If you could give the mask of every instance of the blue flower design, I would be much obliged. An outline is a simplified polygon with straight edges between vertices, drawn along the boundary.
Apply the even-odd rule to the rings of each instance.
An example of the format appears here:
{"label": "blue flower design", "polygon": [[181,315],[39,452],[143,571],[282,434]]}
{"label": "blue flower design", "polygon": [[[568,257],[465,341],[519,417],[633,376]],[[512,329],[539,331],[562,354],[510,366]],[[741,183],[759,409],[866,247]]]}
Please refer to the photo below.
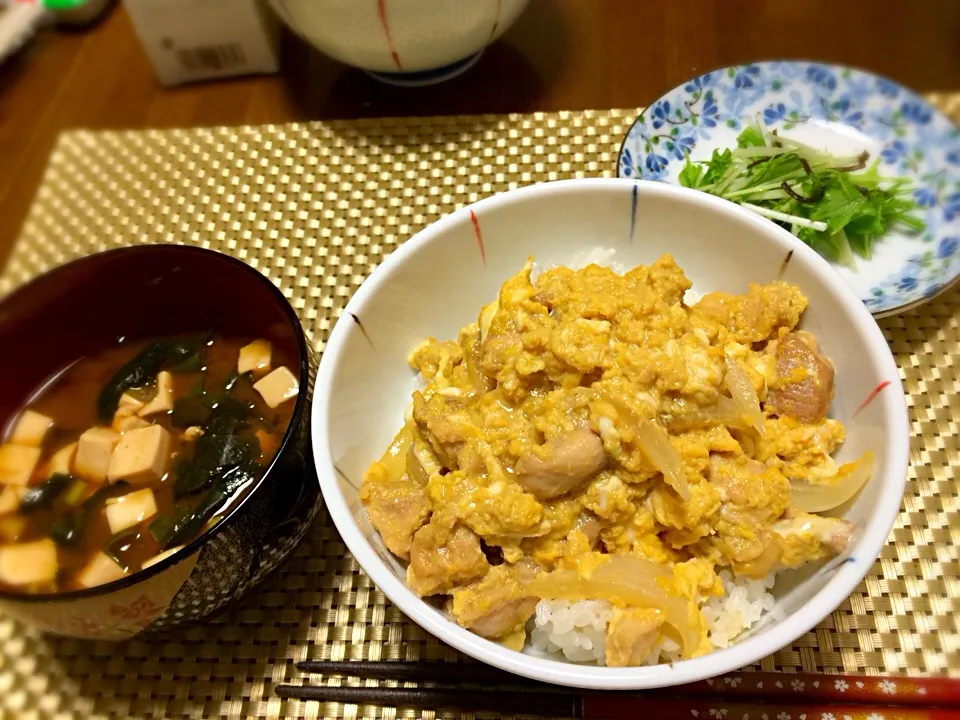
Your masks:
{"label": "blue flower design", "polygon": [[[753,98],[752,94],[745,92],[728,92],[722,96],[722,106],[728,116],[731,116],[739,120],[743,115],[745,111],[753,102]],[[726,117],[721,117],[721,119],[726,119]]]}
{"label": "blue flower design", "polygon": [[960,150],[955,150],[948,153],[946,157],[948,163],[952,165],[960,165]]}
{"label": "blue flower design", "polygon": [[919,101],[908,101],[901,104],[900,109],[901,115],[906,119],[921,125],[925,125],[929,123],[932,116],[932,112],[929,106]]}
{"label": "blue flower design", "polygon": [[693,79],[684,86],[684,91],[691,93],[707,88],[715,84],[715,73],[707,73]]}
{"label": "blue flower design", "polygon": [[624,177],[631,177],[634,171],[632,154],[628,148],[624,148],[620,158],[620,175]]}
{"label": "blue flower design", "polygon": [[911,276],[906,276],[901,278],[897,286],[902,292],[908,292],[913,290],[918,287],[919,283],[918,278]]}
{"label": "blue flower design", "polygon": [[948,196],[943,204],[944,218],[947,222],[953,221],[956,217],[960,216],[960,192],[955,192]]}
{"label": "blue flower design", "polygon": [[700,121],[703,126],[710,128],[717,126],[719,112],[718,107],[713,95],[712,91],[708,91],[704,97],[704,103],[701,110]]}
{"label": "blue flower design", "polygon": [[938,245],[937,256],[940,259],[948,259],[954,255],[960,245],[960,238],[953,236],[943,238]]}
{"label": "blue flower design", "polygon": [[897,84],[883,78],[876,78],[876,87],[880,94],[890,98],[896,98],[900,92],[900,88]]}
{"label": "blue flower design", "polygon": [[664,144],[666,149],[672,153],[676,159],[683,160],[688,153],[691,152],[696,141],[695,135],[677,136]]}
{"label": "blue flower design", "polygon": [[860,104],[868,100],[873,91],[872,84],[868,76],[860,77],[855,75],[845,80],[844,89],[844,96],[855,104]]}
{"label": "blue flower design", "polygon": [[881,156],[885,162],[892,164],[898,163],[901,158],[907,154],[908,149],[905,143],[901,140],[895,140],[881,151]]}
{"label": "blue flower design", "polygon": [[817,85],[832,92],[837,88],[837,81],[833,72],[825,66],[816,64],[811,64],[807,70],[807,78]]}
{"label": "blue flower design", "polygon": [[652,109],[653,119],[652,126],[655,130],[661,127],[669,120],[672,109],[670,102],[668,100],[664,100],[654,105]]}
{"label": "blue flower design", "polygon": [[918,206],[923,207],[932,207],[936,205],[937,201],[936,195],[928,188],[923,187],[914,191],[914,199]]}
{"label": "blue flower design", "polygon": [[766,108],[763,113],[763,119],[766,124],[773,124],[784,118],[787,112],[786,106],[782,103],[776,103]]}
{"label": "blue flower design", "polygon": [[664,174],[664,170],[668,162],[667,158],[652,152],[647,155],[644,165],[645,169],[644,176],[645,179],[658,179]]}
{"label": "blue flower design", "polygon": [[792,79],[798,77],[801,73],[801,64],[793,61],[772,61],[768,63],[771,71],[784,79]]}
{"label": "blue flower design", "polygon": [[760,68],[754,65],[748,65],[743,67],[734,75],[734,88],[739,89],[752,88],[759,84],[761,75]]}
{"label": "blue flower design", "polygon": [[849,98],[843,98],[834,103],[831,108],[835,116],[836,120],[848,125],[858,125],[862,123],[863,119],[863,112],[853,107]]}

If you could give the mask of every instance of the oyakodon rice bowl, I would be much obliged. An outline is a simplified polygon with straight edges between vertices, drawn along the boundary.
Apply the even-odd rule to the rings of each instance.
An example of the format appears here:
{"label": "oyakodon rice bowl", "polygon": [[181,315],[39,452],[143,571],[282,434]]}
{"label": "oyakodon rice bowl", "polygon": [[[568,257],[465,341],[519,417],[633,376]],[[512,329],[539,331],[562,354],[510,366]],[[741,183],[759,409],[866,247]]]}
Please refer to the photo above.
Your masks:
{"label": "oyakodon rice bowl", "polygon": [[[370,297],[362,289],[351,303],[350,362],[322,366],[317,387],[352,388],[351,394],[330,393],[326,412],[348,427],[368,403],[356,373],[412,397],[402,429],[380,461],[368,465],[315,406],[315,440],[328,436],[341,482],[323,486],[331,512],[348,544],[373,579],[419,623],[463,650],[514,672],[566,684],[626,688],[672,684],[738,667],[783,644],[818,620],[843,597],[827,597],[862,553],[867,540],[875,553],[885,534],[864,499],[893,516],[884,488],[902,489],[903,477],[891,476],[901,450],[875,432],[899,409],[881,393],[855,417],[850,392],[859,393],[862,380],[851,368],[827,319],[863,310],[808,266],[817,262],[797,250],[792,264],[768,237],[757,243],[751,260],[781,256],[766,275],[746,274],[719,254],[711,264],[691,253],[690,241],[670,244],[695,283],[694,289],[672,258],[616,246],[602,216],[623,199],[637,214],[635,242],[650,233],[662,248],[666,217],[675,220],[677,240],[691,224],[711,233],[720,251],[738,235],[777,232],[679,193],[626,183],[582,182],[524,191],[527,203],[498,198],[473,206],[466,217],[488,259],[513,252],[499,237],[515,221],[528,232],[544,273],[531,279],[530,268],[497,259],[499,289],[468,290],[472,312],[452,296],[448,313],[431,313],[424,304],[451,282],[427,268],[443,267],[444,248],[434,242],[386,262]],[[568,238],[590,227],[570,214],[586,210],[595,226],[592,245],[620,251],[610,264],[635,268],[622,276],[593,265],[577,272],[561,267],[591,248]],[[845,340],[863,335],[881,360],[860,353],[867,375],[888,372],[883,346],[856,322]],[[413,364],[422,376],[398,385],[385,357]],[[489,266],[457,275],[460,286],[490,285]],[[832,316],[812,304],[798,328],[810,292],[834,303]],[[432,233],[453,247],[457,234],[451,217]],[[409,319],[385,322],[384,307],[405,303]],[[549,660],[551,650],[570,660],[629,667],[582,667]],[[338,512],[338,501],[353,496],[348,509],[362,536]],[[340,357],[339,324],[326,351]],[[548,240],[559,237],[567,256],[561,262]],[[807,572],[786,571],[771,591],[774,572],[804,566]],[[844,519],[819,514],[841,503]],[[710,273],[732,267],[739,281]],[[749,635],[720,651],[762,616]],[[873,464],[878,470],[856,497]],[[412,289],[433,282],[429,294]],[[838,397],[827,417],[834,384]]]}
{"label": "oyakodon rice bowl", "polygon": [[[834,557],[845,550],[854,532],[850,521],[818,515],[851,499],[872,473],[872,452],[841,466],[831,456],[843,439],[843,426],[826,415],[834,393],[833,369],[810,334],[796,329],[808,301],[797,288],[781,281],[751,287],[743,294],[712,293],[690,306],[683,299],[691,284],[669,254],[649,266],[638,266],[622,275],[593,263],[580,270],[549,268],[534,280],[530,260],[453,340],[424,339],[408,357],[425,386],[415,391],[401,431],[364,476],[359,496],[388,549],[407,564],[407,584],[420,597],[440,597],[460,626],[515,649],[523,649],[531,625],[534,646],[579,661],[629,666],[694,657],[728,644],[760,618],[774,572]],[[725,587],[717,573],[722,568],[734,573]]]}

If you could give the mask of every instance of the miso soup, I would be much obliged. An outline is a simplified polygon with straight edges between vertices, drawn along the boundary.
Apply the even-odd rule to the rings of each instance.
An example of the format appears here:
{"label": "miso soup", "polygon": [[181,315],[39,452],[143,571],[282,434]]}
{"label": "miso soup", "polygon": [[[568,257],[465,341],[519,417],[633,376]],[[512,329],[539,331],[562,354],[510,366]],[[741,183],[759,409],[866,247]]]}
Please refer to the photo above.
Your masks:
{"label": "miso soup", "polygon": [[51,593],[88,588],[122,578],[150,566],[186,545],[215,524],[233,500],[259,480],[280,444],[289,423],[299,389],[295,362],[266,340],[205,335],[126,342],[76,362],[47,382],[23,411],[8,424],[0,450],[0,589],[26,593]]}

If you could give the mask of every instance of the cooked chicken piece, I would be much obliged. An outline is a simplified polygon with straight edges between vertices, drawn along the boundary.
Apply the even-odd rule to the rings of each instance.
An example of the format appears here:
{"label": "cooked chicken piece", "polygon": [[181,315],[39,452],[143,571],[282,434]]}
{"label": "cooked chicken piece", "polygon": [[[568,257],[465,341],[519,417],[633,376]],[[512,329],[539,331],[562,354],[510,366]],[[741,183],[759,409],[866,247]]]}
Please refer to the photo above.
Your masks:
{"label": "cooked chicken piece", "polygon": [[709,473],[709,483],[719,490],[722,501],[725,505],[742,509],[756,510],[756,516],[765,521],[770,521],[781,516],[789,504],[790,484],[779,471],[750,458],[731,458],[714,454],[710,458]]}
{"label": "cooked chicken piece", "polygon": [[779,546],[777,538],[770,528],[771,522],[783,514],[789,500],[790,485],[780,472],[751,459],[712,456],[710,460],[709,481],[718,490],[723,501],[714,524],[716,533],[709,541],[720,553],[720,561],[730,565],[737,573],[753,577],[762,575],[761,568],[765,565],[776,563],[779,559]]}
{"label": "cooked chicken piece", "polygon": [[393,477],[382,463],[374,463],[366,474],[358,496],[365,506],[372,523],[376,527],[388,549],[403,560],[409,559],[411,546],[414,534],[426,521],[430,513],[430,503],[423,486],[405,473]]}
{"label": "cooked chicken piece", "polygon": [[500,565],[491,568],[480,581],[452,593],[452,611],[458,623],[481,636],[493,639],[507,637],[523,627],[534,611],[539,599],[525,594],[524,587],[533,570],[526,565]]}
{"label": "cooked chicken piece", "polygon": [[603,444],[599,437],[588,429],[577,429],[554,436],[551,440],[520,458],[516,463],[515,470],[518,482],[527,490],[540,499],[555,498],[573,490],[597,474],[605,466],[606,458]]}
{"label": "cooked chicken piece", "polygon": [[583,511],[577,518],[573,529],[583,533],[587,540],[588,544],[591,548],[595,547],[603,527],[598,517],[591,512],[587,511]]}
{"label": "cooked chicken piece", "polygon": [[468,401],[462,397],[435,393],[428,398],[418,391],[413,393],[413,418],[420,436],[429,443],[441,464],[451,469],[458,467],[457,457],[467,440],[476,436],[478,430],[465,410]]}
{"label": "cooked chicken piece", "polygon": [[754,557],[730,563],[737,576],[761,579],[776,571],[787,568],[797,568],[809,562],[826,558],[842,552],[850,542],[853,525],[847,520],[788,511],[782,519],[773,524],[773,532],[766,531],[762,542],[763,550]]}
{"label": "cooked chicken piece", "polygon": [[747,293],[738,295],[716,292],[705,295],[691,310],[691,319],[695,327],[705,329],[708,333],[719,337],[722,342],[733,340],[742,343],[761,342],[773,337],[780,328],[792,329],[796,326],[802,313],[806,307],[807,301],[798,288],[782,282],[775,282],[765,285],[751,284]]}
{"label": "cooked chicken piece", "polygon": [[776,354],[777,386],[768,391],[766,407],[777,415],[786,415],[806,423],[819,423],[825,418],[833,396],[833,383],[834,373],[832,365],[818,353],[816,342],[808,333],[797,332],[786,335],[778,344]]}
{"label": "cooked chicken piece", "polygon": [[419,529],[414,536],[410,552],[410,562],[407,572],[407,585],[421,597],[430,595],[447,593],[457,587],[470,583],[484,575],[490,565],[481,549],[479,538],[472,530],[462,525],[455,525],[452,529],[435,518],[430,523]]}
{"label": "cooked chicken piece", "polygon": [[766,577],[772,572],[778,569],[780,561],[783,555],[783,547],[778,535],[774,533],[759,555],[745,562],[732,564],[732,567],[736,575],[753,579],[762,579]]}
{"label": "cooked chicken piece", "polygon": [[612,667],[623,667],[640,665],[645,661],[652,651],[659,637],[659,629],[664,621],[661,613],[657,609],[641,608],[629,608],[624,610],[616,609],[606,631],[605,648],[605,657],[606,665]]}
{"label": "cooked chicken piece", "polygon": [[776,533],[785,539],[798,536],[810,536],[820,543],[831,554],[838,554],[844,551],[851,541],[854,527],[851,522],[842,518],[834,518],[794,511],[790,511],[780,520],[774,524],[773,528]]}

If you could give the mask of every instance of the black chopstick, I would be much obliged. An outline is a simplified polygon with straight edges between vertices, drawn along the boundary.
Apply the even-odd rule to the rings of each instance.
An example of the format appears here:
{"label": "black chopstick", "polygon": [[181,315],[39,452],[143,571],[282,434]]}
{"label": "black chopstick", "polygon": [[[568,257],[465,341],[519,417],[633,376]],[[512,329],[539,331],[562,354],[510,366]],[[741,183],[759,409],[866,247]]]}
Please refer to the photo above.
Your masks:
{"label": "black chopstick", "polygon": [[534,692],[491,690],[469,690],[442,688],[389,688],[279,685],[275,688],[276,694],[283,698],[352,704],[362,704],[421,709],[443,708],[460,710],[506,712],[524,715],[539,715],[551,717],[582,718],[582,706],[580,696],[565,692]]}
{"label": "black chopstick", "polygon": [[877,716],[890,720],[960,720],[960,709],[870,705],[769,703],[759,700],[668,696],[619,692],[573,694],[560,692],[484,690],[479,691],[450,688],[393,688],[279,685],[275,690],[279,697],[289,699],[387,707],[478,712],[487,711],[517,715],[529,715],[580,720],[622,720],[645,717],[655,720],[688,720],[692,718],[757,719],[787,715],[793,718],[832,718]]}
{"label": "black chopstick", "polygon": [[497,683],[513,685],[544,685],[480,663],[458,662],[362,661],[336,661],[313,660],[296,663],[295,667],[302,672],[349,677],[360,677],[372,679],[390,679],[402,681],[448,683],[467,683],[486,684]]}
{"label": "black chopstick", "polygon": [[[863,709],[864,716],[875,713],[889,720],[960,720],[960,680],[898,677],[886,680],[853,675],[830,676],[806,674],[748,673],[641,692],[583,692],[526,679],[477,662],[341,661],[306,661],[295,664],[300,671],[344,678],[446,684],[454,687],[398,687],[279,685],[275,692],[283,698],[352,704],[431,709],[481,710],[515,714],[581,718],[588,720],[619,720],[651,714],[658,720],[707,716],[721,706],[737,717],[777,717],[768,711],[775,706],[795,717],[843,716]],[[484,689],[468,689],[463,686],[480,685]]]}

